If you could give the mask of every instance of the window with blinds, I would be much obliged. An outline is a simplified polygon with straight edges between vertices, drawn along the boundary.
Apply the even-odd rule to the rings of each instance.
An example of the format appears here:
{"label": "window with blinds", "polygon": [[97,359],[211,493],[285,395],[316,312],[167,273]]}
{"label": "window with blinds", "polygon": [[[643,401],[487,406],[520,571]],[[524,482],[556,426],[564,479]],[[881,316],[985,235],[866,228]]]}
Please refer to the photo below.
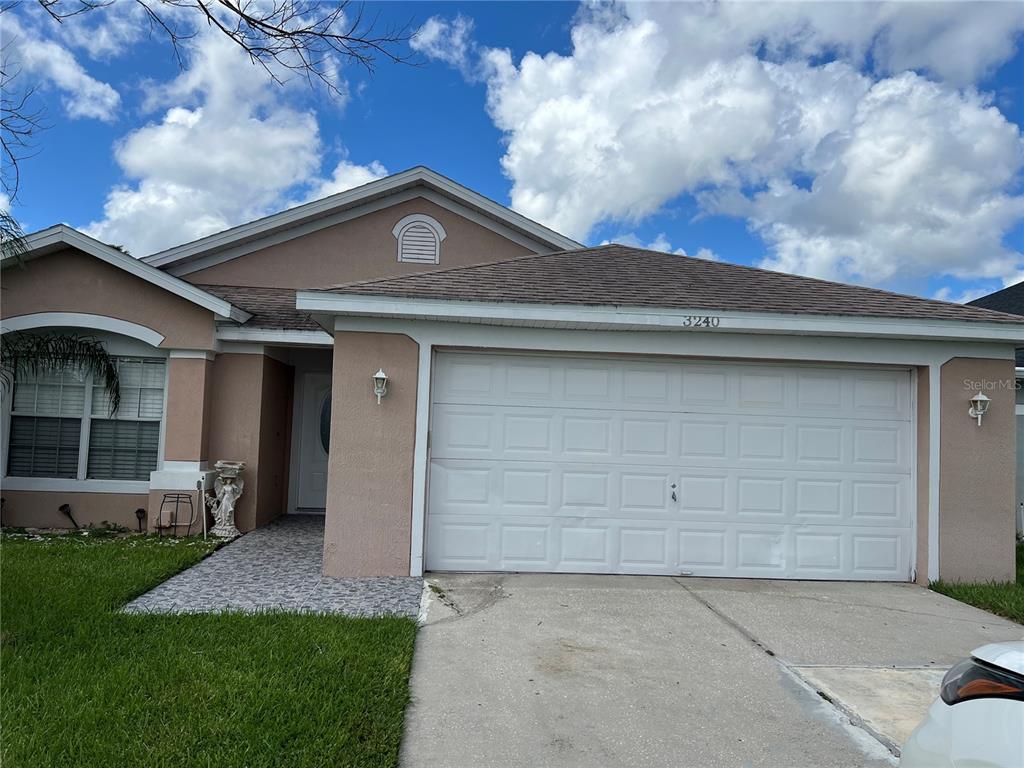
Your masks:
{"label": "window with blinds", "polygon": [[85,411],[87,380],[80,371],[67,370],[61,373],[47,373],[25,377],[15,382],[12,401],[12,413],[8,446],[8,476],[74,478],[78,476],[82,417]]}
{"label": "window with blinds", "polygon": [[160,425],[163,416],[166,360],[155,358],[117,357],[115,361],[120,377],[121,403],[117,413],[111,413],[109,395],[102,383],[74,371],[22,378],[15,382],[9,434],[7,475],[17,477],[129,480],[147,480],[158,464]]}

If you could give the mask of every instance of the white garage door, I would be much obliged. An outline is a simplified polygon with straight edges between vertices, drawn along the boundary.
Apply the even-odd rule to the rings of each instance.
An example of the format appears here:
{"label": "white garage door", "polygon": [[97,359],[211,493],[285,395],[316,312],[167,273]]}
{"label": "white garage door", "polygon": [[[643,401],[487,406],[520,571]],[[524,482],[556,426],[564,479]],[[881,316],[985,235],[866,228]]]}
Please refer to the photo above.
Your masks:
{"label": "white garage door", "polygon": [[580,572],[823,579],[906,580],[910,576],[913,436],[910,371],[567,357],[444,353],[437,358],[432,415],[426,567],[433,570]]}

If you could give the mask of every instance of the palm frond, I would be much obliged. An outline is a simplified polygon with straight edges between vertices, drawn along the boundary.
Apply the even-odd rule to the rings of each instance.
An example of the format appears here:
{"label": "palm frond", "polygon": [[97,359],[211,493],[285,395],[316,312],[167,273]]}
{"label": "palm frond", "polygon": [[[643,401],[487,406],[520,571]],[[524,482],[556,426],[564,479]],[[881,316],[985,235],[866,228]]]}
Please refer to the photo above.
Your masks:
{"label": "palm frond", "polygon": [[117,412],[120,404],[120,383],[116,362],[96,338],[75,334],[36,333],[13,331],[0,336],[0,384],[5,392],[11,388],[18,377],[36,377],[44,374],[61,372],[67,369],[76,369],[93,377],[94,381],[103,382],[108,394],[111,417]]}
{"label": "palm frond", "polygon": [[28,251],[25,235],[18,221],[14,218],[9,210],[0,210],[0,258],[5,261],[9,258],[15,258],[19,264],[23,264],[23,256]]}

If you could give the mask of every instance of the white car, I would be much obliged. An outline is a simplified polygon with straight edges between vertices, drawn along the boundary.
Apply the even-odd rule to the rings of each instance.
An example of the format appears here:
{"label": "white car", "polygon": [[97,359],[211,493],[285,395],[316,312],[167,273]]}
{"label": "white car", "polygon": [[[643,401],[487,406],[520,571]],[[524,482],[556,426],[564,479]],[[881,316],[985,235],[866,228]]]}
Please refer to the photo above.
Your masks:
{"label": "white car", "polygon": [[924,719],[912,733],[901,752],[900,768],[1022,768],[1024,764],[1024,640],[985,645],[973,651],[971,657],[953,666],[944,677],[939,698],[933,703]]}

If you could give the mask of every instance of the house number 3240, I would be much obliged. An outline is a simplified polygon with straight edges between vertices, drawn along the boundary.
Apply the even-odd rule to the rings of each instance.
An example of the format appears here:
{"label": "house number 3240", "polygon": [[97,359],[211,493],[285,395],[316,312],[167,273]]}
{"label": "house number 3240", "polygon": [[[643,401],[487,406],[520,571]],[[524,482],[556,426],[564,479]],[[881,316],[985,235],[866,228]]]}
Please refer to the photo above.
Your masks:
{"label": "house number 3240", "polygon": [[682,327],[707,328],[715,328],[719,326],[720,321],[720,317],[716,316],[685,316],[682,321]]}

